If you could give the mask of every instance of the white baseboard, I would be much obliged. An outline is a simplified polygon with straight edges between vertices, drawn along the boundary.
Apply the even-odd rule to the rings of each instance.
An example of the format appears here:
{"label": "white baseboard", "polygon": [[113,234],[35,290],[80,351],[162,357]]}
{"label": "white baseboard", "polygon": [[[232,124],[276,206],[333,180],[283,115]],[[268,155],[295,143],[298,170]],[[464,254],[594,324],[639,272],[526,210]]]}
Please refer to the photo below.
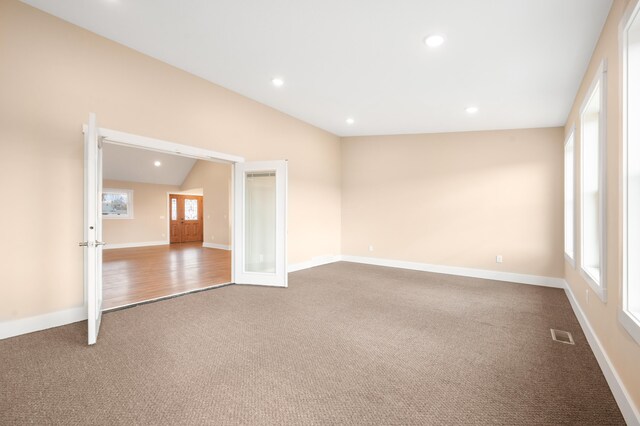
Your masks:
{"label": "white baseboard", "polygon": [[[293,272],[340,261],[344,261],[382,266],[473,277],[527,284],[539,285],[564,289],[576,316],[622,413],[628,425],[640,426],[640,410],[635,405],[584,313],[570,287],[564,279],[466,268],[443,266],[401,261],[353,256],[330,255],[316,257],[308,261],[288,265],[288,272]],[[9,321],[0,322],[0,340],[20,335],[64,325],[88,319],[85,306],[68,309],[32,317]],[[203,243],[206,248],[214,243]],[[222,248],[218,246],[212,248]]]}
{"label": "white baseboard", "polygon": [[327,255],[325,256],[319,256],[315,257],[310,260],[293,264],[287,265],[287,272],[294,272],[314,267],[328,264],[340,261],[342,256],[336,255]]}
{"label": "white baseboard", "polygon": [[214,243],[203,242],[203,247],[208,248],[220,249],[225,250],[231,250],[231,246],[229,245],[225,245]]}
{"label": "white baseboard", "polygon": [[84,307],[78,307],[36,316],[14,320],[0,322],[0,340],[24,334],[47,329],[85,320],[87,319],[87,309]]}
{"label": "white baseboard", "polygon": [[115,244],[107,243],[104,247],[105,250],[112,249],[131,248],[152,246],[167,245],[171,243],[165,240],[163,241],[151,241],[147,242],[125,243],[117,243]]}
{"label": "white baseboard", "polygon": [[346,255],[342,255],[341,260],[343,261],[398,268],[428,272],[479,278],[493,280],[558,288],[564,288],[565,284],[564,279],[560,278],[532,275],[488,270],[438,265],[414,262]]}
{"label": "white baseboard", "polygon": [[565,281],[565,291],[575,314],[603,373],[615,399],[628,425],[632,426],[636,426],[640,425],[640,410],[635,405],[608,356],[577,300],[569,284]]}

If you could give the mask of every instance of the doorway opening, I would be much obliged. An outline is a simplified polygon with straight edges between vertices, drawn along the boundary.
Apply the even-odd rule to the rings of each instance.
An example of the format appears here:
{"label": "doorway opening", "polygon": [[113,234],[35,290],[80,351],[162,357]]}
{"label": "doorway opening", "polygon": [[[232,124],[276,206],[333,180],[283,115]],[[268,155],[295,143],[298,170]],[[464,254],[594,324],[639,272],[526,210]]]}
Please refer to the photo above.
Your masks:
{"label": "doorway opening", "polygon": [[102,263],[103,295],[103,310],[107,311],[231,283],[231,204],[231,165],[114,144],[106,141],[102,144],[103,168],[102,217],[104,248]]}
{"label": "doorway opening", "polygon": [[[134,193],[129,199],[116,200],[103,197],[103,157],[105,145],[109,144],[172,156],[185,157],[199,162],[212,164],[223,163],[230,166],[231,174],[228,205],[233,211],[233,221],[227,209],[228,231],[233,249],[231,253],[230,274],[232,283],[281,287],[288,286],[286,249],[287,231],[287,160],[245,162],[244,158],[199,148],[98,127],[96,115],[91,113],[87,124],[83,127],[84,137],[84,220],[83,229],[84,241],[79,242],[84,254],[84,279],[88,324],[88,344],[96,344],[104,309],[103,280],[103,258],[105,242],[103,227],[103,213],[118,215],[121,210],[129,213],[128,203],[131,203],[133,217],[138,214],[132,202],[136,197]],[[215,242],[207,243],[208,233],[205,223],[202,248],[217,248]],[[162,244],[171,248],[168,224]],[[266,186],[252,182],[265,177],[271,182]],[[208,212],[205,221],[209,216],[210,208],[205,206],[204,210]],[[204,205],[209,197],[204,194]],[[163,163],[160,159],[153,163]],[[167,222],[167,217],[159,216]],[[166,202],[163,208],[169,207]]]}

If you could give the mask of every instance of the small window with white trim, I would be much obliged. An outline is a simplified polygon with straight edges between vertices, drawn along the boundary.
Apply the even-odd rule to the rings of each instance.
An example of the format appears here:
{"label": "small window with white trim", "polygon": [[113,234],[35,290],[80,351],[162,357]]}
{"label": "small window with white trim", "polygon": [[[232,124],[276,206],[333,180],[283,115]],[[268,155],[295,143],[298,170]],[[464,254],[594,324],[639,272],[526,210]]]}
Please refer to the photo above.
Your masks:
{"label": "small window with white trim", "polygon": [[103,218],[112,219],[133,219],[133,190],[127,189],[104,189],[102,195],[102,214]]}
{"label": "small window with white trim", "polygon": [[623,103],[622,108],[623,114],[623,279],[621,321],[626,330],[640,343],[640,123],[638,119],[640,115],[640,3],[638,5],[624,28],[622,36],[623,44]]}
{"label": "small window with white trim", "polygon": [[602,301],[606,303],[605,256],[606,251],[605,182],[606,130],[605,126],[606,88],[606,71],[604,61],[598,69],[596,76],[588,92],[580,113],[581,167],[581,242],[580,265],[582,274],[594,291]]}
{"label": "small window with white trim", "polygon": [[565,143],[564,150],[564,238],[565,256],[570,263],[575,267],[575,237],[574,233],[575,225],[575,154],[574,139],[575,129],[572,128]]}

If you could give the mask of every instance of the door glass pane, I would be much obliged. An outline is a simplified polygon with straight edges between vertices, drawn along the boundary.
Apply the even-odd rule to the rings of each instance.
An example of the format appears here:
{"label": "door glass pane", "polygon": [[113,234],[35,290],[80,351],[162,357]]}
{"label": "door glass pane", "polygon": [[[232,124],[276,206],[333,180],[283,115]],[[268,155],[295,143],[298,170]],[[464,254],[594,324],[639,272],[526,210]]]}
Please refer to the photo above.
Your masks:
{"label": "door glass pane", "polygon": [[177,199],[173,198],[171,200],[171,220],[175,221],[176,219],[177,221]]}
{"label": "door glass pane", "polygon": [[198,200],[194,199],[185,199],[185,220],[197,220],[198,218]]}
{"label": "door glass pane", "polygon": [[274,171],[266,172],[250,172],[245,174],[245,253],[244,266],[246,272],[252,272],[275,273],[276,231],[276,177]]}

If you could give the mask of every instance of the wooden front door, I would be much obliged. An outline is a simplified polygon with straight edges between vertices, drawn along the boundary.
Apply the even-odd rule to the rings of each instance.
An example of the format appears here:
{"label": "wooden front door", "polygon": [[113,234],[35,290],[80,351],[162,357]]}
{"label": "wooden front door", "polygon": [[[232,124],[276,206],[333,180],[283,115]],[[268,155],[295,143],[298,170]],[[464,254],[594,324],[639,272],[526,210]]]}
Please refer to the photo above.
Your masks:
{"label": "wooden front door", "polygon": [[170,243],[194,242],[203,241],[203,196],[197,196],[174,194],[170,194],[169,201],[170,225]]}

